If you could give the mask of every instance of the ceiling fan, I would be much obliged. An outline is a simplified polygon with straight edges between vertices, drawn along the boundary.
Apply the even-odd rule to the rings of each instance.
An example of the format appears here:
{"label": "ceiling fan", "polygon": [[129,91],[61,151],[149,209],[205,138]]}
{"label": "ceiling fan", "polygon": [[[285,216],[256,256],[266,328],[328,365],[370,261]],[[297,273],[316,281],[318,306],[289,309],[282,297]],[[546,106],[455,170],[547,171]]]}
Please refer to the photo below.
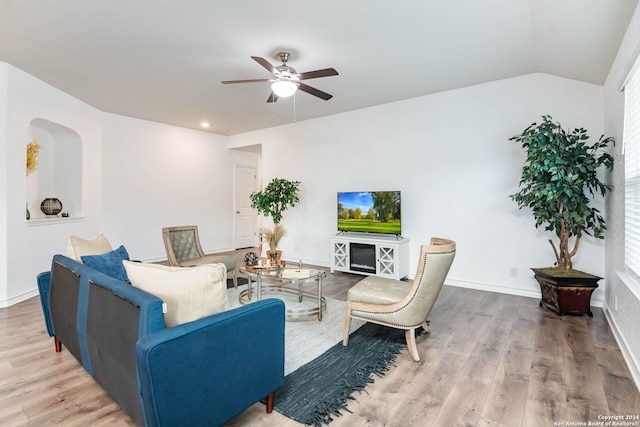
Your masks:
{"label": "ceiling fan", "polygon": [[281,97],[287,97],[293,95],[297,89],[305,92],[325,100],[330,100],[333,96],[299,81],[315,78],[338,75],[338,73],[334,68],[329,68],[301,73],[297,73],[295,69],[287,65],[290,55],[288,52],[280,52],[276,55],[283,65],[275,66],[271,65],[267,60],[261,57],[253,56],[251,58],[261,65],[271,73],[274,78],[223,81],[220,83],[227,84],[265,82],[270,81],[272,92],[267,100],[268,103],[275,102]]}

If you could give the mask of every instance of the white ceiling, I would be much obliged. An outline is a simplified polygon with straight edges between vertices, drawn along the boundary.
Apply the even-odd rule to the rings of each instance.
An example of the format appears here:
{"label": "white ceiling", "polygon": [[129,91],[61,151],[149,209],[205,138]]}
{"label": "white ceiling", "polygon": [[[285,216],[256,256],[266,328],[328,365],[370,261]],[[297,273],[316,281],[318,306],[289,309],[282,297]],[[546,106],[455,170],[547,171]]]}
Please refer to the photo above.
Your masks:
{"label": "white ceiling", "polygon": [[340,75],[305,81],[310,85],[335,96],[327,102],[299,91],[295,98],[295,120],[299,121],[539,71],[596,84],[603,84],[638,0],[281,0],[277,1],[251,0],[0,0],[0,60],[15,66],[101,110],[196,129],[201,121],[208,120],[212,132],[229,135],[289,123],[294,120],[294,98],[281,99],[273,105],[266,102],[270,89],[268,83],[222,85],[221,80],[269,78],[270,74],[249,56],[262,56],[277,66],[276,53],[283,50],[293,54],[288,64],[300,72],[333,67]]}

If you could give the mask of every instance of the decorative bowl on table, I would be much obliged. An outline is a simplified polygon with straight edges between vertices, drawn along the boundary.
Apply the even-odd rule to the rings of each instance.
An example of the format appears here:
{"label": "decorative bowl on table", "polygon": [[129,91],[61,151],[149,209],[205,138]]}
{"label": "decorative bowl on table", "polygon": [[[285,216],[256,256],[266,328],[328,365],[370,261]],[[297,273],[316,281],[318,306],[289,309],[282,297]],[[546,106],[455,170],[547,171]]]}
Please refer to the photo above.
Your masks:
{"label": "decorative bowl on table", "polygon": [[244,262],[246,266],[254,266],[258,264],[258,257],[256,253],[252,252],[249,252],[245,254],[244,258]]}

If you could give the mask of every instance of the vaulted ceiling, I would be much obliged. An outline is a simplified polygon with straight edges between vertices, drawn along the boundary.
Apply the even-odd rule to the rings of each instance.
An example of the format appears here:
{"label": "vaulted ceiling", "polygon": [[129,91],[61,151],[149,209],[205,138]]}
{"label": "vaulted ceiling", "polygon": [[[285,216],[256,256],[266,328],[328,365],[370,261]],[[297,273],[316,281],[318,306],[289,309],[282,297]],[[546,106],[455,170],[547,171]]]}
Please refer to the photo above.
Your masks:
{"label": "vaulted ceiling", "polygon": [[[209,131],[229,135],[333,114],[535,72],[540,72],[596,84],[603,84],[638,0],[322,0],[282,0],[275,2],[253,0],[0,0],[0,59],[103,111],[200,130],[202,120],[210,123]],[[310,85],[334,96],[328,102],[299,91],[294,97],[266,103],[270,91],[269,82],[228,85],[219,83],[223,80],[269,78],[269,72],[249,57],[260,56],[279,66],[276,54],[282,50],[292,53],[288,64],[300,72],[333,67],[340,75],[305,81]]]}

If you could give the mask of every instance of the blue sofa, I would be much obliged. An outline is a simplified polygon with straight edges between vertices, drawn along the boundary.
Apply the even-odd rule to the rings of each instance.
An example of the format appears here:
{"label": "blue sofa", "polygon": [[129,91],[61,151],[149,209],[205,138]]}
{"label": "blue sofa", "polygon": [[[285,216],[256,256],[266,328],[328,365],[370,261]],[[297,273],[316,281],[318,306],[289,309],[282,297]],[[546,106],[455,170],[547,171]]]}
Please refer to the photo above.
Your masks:
{"label": "blue sofa", "polygon": [[258,401],[267,398],[267,413],[273,409],[274,392],[284,384],[284,304],[278,299],[268,299],[167,329],[164,325],[163,303],[160,299],[129,284],[110,277],[62,255],[54,255],[50,272],[41,273],[37,279],[47,331],[54,339],[56,352],[65,347],[138,425],[153,426],[217,426],[227,421]]}

